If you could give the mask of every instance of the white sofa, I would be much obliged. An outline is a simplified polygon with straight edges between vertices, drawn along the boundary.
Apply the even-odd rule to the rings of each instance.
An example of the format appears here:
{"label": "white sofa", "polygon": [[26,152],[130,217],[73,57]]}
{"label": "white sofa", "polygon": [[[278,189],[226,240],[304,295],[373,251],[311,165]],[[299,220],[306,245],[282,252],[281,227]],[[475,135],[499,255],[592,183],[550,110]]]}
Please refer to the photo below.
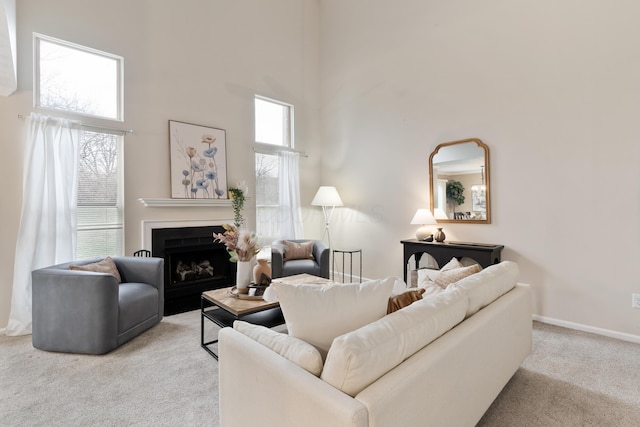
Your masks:
{"label": "white sofa", "polygon": [[[258,425],[265,426],[469,426],[475,425],[530,352],[532,336],[532,319],[531,294],[528,285],[517,284],[517,268],[514,263],[504,262],[458,281],[452,291],[464,294],[464,319],[428,343],[362,389],[350,394],[323,380],[325,372],[319,377],[246,335],[232,328],[223,328],[219,334],[219,389],[220,423],[222,427]],[[414,307],[414,313],[420,310],[422,300],[348,334],[366,346],[373,341],[366,334],[379,329],[382,336],[392,328],[393,322],[409,313],[396,314]],[[395,331],[387,337],[390,344],[406,350],[406,341],[412,339],[410,328]],[[354,369],[367,370],[367,359],[361,356],[351,360]],[[324,367],[327,371],[331,354],[341,337],[334,340]],[[431,323],[437,326],[445,323],[438,320]]]}

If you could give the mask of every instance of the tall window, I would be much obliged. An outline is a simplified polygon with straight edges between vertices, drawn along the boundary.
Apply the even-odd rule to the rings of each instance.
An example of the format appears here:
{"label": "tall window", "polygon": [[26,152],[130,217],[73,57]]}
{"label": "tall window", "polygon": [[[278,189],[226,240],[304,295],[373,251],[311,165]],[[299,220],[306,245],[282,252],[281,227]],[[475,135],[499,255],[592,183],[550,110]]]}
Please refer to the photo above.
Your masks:
{"label": "tall window", "polygon": [[[35,65],[34,70],[34,103],[36,107],[57,111],[73,118],[87,116],[115,122],[123,120],[122,103],[122,80],[123,58],[86,47],[41,35],[34,34]],[[83,126],[80,140],[77,221],[77,258],[112,255],[122,255],[124,251],[123,226],[123,197],[122,136],[93,126]]]}
{"label": "tall window", "polygon": [[262,97],[255,96],[255,136],[256,144],[255,162],[256,184],[256,228],[261,244],[268,244],[277,239],[299,237],[301,227],[298,184],[299,180],[297,165],[297,156],[294,151],[293,134],[293,123],[294,109],[293,105]]}
{"label": "tall window", "polygon": [[84,258],[123,254],[123,195],[121,177],[123,176],[120,163],[121,141],[121,136],[82,129],[80,145],[80,159],[78,190],[77,230],[77,258]]}

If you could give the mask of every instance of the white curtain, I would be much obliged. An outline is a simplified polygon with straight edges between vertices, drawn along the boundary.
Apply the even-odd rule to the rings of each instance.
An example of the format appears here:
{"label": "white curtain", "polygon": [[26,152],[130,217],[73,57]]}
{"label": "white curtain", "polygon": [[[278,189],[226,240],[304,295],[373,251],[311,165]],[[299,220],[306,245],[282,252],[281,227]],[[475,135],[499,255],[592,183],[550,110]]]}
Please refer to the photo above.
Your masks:
{"label": "white curtain", "polygon": [[304,234],[303,231],[302,218],[300,204],[299,177],[299,154],[290,152],[281,151],[279,154],[279,169],[280,173],[279,180],[279,185],[280,233],[282,238],[295,239],[302,239]]}
{"label": "white curtain", "polygon": [[15,254],[13,288],[10,315],[6,330],[6,335],[23,335],[31,333],[32,311],[31,271],[43,267],[73,260],[75,253],[76,233],[77,182],[79,163],[80,122],[50,117],[32,113],[28,120],[29,130],[26,146],[23,179],[23,198],[21,218]]}

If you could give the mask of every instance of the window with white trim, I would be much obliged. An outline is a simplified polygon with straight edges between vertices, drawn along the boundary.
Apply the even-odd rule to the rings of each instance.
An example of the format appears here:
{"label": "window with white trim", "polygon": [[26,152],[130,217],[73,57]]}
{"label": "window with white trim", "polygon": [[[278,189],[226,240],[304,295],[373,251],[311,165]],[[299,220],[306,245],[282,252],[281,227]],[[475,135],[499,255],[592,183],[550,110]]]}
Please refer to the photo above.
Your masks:
{"label": "window with white trim", "polygon": [[279,179],[290,179],[290,177],[283,177],[280,169],[279,154],[283,151],[293,151],[293,125],[294,107],[290,104],[255,95],[255,163],[256,185],[256,232],[262,245],[269,245],[272,241],[281,238],[281,219],[279,213],[281,200],[279,192]]}
{"label": "window with white trim", "polygon": [[[101,118],[103,123],[118,122],[123,120],[122,93],[123,58],[87,47],[34,33],[34,106],[80,120],[84,117]],[[82,258],[123,255],[124,251],[123,215],[123,183],[122,150],[123,136],[97,127],[83,125],[80,142],[77,213],[77,241],[76,258]]]}

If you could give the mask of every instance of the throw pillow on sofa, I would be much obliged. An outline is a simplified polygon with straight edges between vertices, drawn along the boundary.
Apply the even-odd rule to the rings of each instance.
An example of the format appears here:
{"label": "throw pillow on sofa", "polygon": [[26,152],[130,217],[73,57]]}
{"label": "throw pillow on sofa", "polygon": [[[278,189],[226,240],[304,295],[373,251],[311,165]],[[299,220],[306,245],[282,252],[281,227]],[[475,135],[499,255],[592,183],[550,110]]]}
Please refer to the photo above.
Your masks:
{"label": "throw pillow on sofa", "polygon": [[444,291],[433,298],[420,300],[361,328],[338,337],[334,340],[327,356],[321,376],[324,381],[353,397],[386,373],[453,327],[464,319],[468,303],[468,297],[464,291],[457,289]]}
{"label": "throw pillow on sofa", "polygon": [[289,335],[296,337],[316,347],[324,359],[334,338],[372,322],[386,315],[388,300],[395,282],[397,278],[391,277],[381,280],[375,280],[364,282],[360,284],[336,284],[328,285],[306,284],[292,285],[280,282],[273,283],[285,320]]}
{"label": "throw pillow on sofa", "polygon": [[113,275],[116,279],[118,283],[121,283],[122,281],[121,277],[115,263],[111,257],[107,257],[103,260],[98,262],[82,265],[70,265],[68,269],[74,270],[78,270],[96,272],[105,273]]}
{"label": "throw pillow on sofa", "polygon": [[422,296],[425,292],[425,288],[420,288],[416,289],[411,289],[396,295],[390,296],[387,309],[387,314],[391,313],[408,306],[424,297]]}
{"label": "throw pillow on sofa", "polygon": [[461,267],[443,271],[436,277],[435,282],[439,287],[445,288],[449,285],[480,271],[479,265],[475,264],[467,267]]}
{"label": "throw pillow on sofa", "polygon": [[316,348],[309,344],[297,338],[281,333],[272,330],[263,326],[255,325],[242,321],[234,321],[233,326],[234,329],[263,345],[316,376],[319,376],[323,367],[322,357]]}
{"label": "throw pillow on sofa", "polygon": [[314,259],[313,252],[313,241],[301,242],[284,241],[284,260],[310,259]]}

